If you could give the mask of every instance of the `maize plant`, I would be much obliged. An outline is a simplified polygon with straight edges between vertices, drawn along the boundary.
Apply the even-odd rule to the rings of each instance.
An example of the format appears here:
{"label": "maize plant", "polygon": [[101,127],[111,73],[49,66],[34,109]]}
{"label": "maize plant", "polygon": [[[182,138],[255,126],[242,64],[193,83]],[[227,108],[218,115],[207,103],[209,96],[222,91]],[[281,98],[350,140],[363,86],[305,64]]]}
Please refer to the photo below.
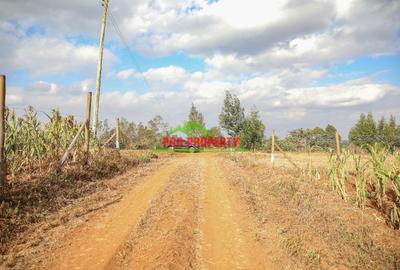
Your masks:
{"label": "maize plant", "polygon": [[327,172],[330,185],[332,189],[337,191],[342,198],[342,199],[346,200],[347,198],[345,185],[346,183],[346,179],[348,171],[347,165],[347,161],[349,157],[349,153],[345,151],[340,155],[335,157],[334,153],[335,152],[331,151],[328,162],[328,172]]}
{"label": "maize plant", "polygon": [[303,176],[306,172],[308,177],[311,181],[313,181],[317,183],[319,182],[321,178],[320,171],[316,168],[313,165],[310,153],[309,154],[309,158],[306,169],[302,169],[302,172]]}
{"label": "maize plant", "polygon": [[357,199],[357,203],[360,208],[364,209],[366,204],[366,191],[368,178],[367,171],[368,167],[368,163],[366,162],[362,165],[361,159],[361,155],[354,154],[353,157],[354,162],[355,166],[355,178],[356,176],[355,182]]}
{"label": "maize plant", "polygon": [[[25,170],[29,171],[33,170],[37,167],[41,167],[44,162],[53,161],[59,159],[68,146],[78,130],[79,126],[72,116],[62,117],[58,110],[54,110],[48,115],[49,121],[47,124],[43,124],[38,118],[37,112],[31,107],[28,107],[22,116],[17,116],[14,111],[6,110],[5,151],[8,167],[8,172],[13,176],[17,173]],[[85,138],[82,133],[77,143],[77,147],[81,146]]]}
{"label": "maize plant", "polygon": [[336,161],[334,157],[334,153],[335,152],[331,151],[329,156],[328,163],[328,167],[327,174],[329,182],[330,185],[333,190],[336,190],[337,188],[337,176]]}
{"label": "maize plant", "polygon": [[391,186],[394,192],[395,196],[394,200],[392,204],[391,214],[390,215],[392,224],[395,228],[399,228],[400,226],[400,210],[398,206],[399,204],[400,206],[400,152],[398,151],[394,153],[395,160],[394,158],[394,160],[390,167],[390,169],[386,171],[386,175],[390,182],[391,182]]}
{"label": "maize plant", "polygon": [[367,145],[366,144],[366,148],[369,153],[371,157],[371,161],[374,174],[375,183],[374,184],[378,201],[379,206],[382,207],[386,192],[386,185],[389,174],[389,171],[385,163],[388,152],[386,148],[377,144],[373,145],[375,146]]}
{"label": "maize plant", "polygon": [[400,212],[395,202],[393,202],[392,207],[390,214],[390,216],[393,227],[399,229],[400,225]]}

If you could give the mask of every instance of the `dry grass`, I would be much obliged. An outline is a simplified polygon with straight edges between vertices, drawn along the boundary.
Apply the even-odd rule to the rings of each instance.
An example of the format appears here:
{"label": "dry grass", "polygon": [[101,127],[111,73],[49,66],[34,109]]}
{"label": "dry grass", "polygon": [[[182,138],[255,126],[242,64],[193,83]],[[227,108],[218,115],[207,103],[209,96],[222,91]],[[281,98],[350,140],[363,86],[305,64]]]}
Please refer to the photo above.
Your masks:
{"label": "dry grass", "polygon": [[329,188],[326,177],[322,176],[320,181],[311,181],[308,175],[288,167],[280,167],[273,169],[265,165],[253,164],[247,161],[253,157],[247,157],[236,162],[240,168],[232,169],[235,165],[230,165],[234,185],[239,188],[243,197],[247,201],[250,210],[258,218],[260,235],[264,228],[268,228],[269,233],[276,232],[280,246],[295,258],[296,263],[287,267],[291,269],[400,269],[400,232],[392,229],[385,224],[385,220],[377,209],[369,208],[363,210],[357,207],[351,200],[345,201]]}
{"label": "dry grass", "polygon": [[144,163],[148,162],[153,158],[157,158],[151,152],[141,153],[134,155],[132,153],[127,156],[123,156],[117,151],[104,150],[93,157],[90,162],[89,166],[82,166],[80,160],[68,164],[60,175],[54,174],[56,163],[49,163],[34,172],[28,173],[20,173],[9,179],[8,184],[6,188],[1,195],[0,216],[0,237],[1,243],[0,254],[6,254],[14,242],[23,237],[25,232],[35,224],[44,220],[48,216],[59,211],[79,199],[94,193],[100,188],[107,184],[103,181],[98,181],[108,179],[117,174],[124,172],[129,168]]}

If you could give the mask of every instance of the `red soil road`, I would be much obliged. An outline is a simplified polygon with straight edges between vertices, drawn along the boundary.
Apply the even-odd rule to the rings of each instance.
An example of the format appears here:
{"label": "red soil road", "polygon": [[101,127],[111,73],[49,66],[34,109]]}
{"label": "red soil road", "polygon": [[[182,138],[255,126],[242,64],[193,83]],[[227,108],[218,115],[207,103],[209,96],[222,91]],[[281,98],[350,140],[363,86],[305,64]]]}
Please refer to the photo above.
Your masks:
{"label": "red soil road", "polygon": [[[71,233],[62,248],[58,250],[47,265],[47,269],[108,269],[120,254],[123,246],[132,241],[131,236],[143,226],[149,226],[148,233],[142,237],[135,243],[150,247],[159,244],[160,247],[171,247],[171,233],[177,242],[187,239],[194,242],[187,247],[195,247],[192,252],[180,252],[178,247],[173,256],[182,256],[167,269],[183,269],[181,262],[191,260],[189,268],[200,269],[278,269],[268,257],[260,243],[256,241],[255,234],[251,227],[249,214],[236,191],[232,189],[227,178],[228,173],[218,166],[215,154],[205,153],[185,155],[174,159],[168,162],[151,175],[147,176],[141,182],[125,195],[122,201],[96,213],[89,221]],[[162,261],[165,256],[171,257],[170,251],[166,251],[162,248],[133,248],[133,258],[145,258]],[[154,261],[145,262],[141,261],[140,265],[141,269],[151,269],[156,265]],[[198,211],[192,209],[191,197],[198,202]],[[181,183],[190,176],[190,182],[187,186],[186,192]],[[159,209],[170,209],[172,206],[182,211],[158,210]],[[151,210],[151,200],[156,203],[155,210]],[[117,265],[133,265],[128,261]],[[185,219],[173,215],[187,215]],[[155,218],[148,218],[149,212]],[[146,224],[147,221],[159,224]],[[194,237],[186,237],[189,233]],[[163,240],[170,243],[162,244]],[[131,257],[130,262],[136,262]],[[112,267],[113,269],[127,267]],[[163,201],[167,202],[164,206]]]}
{"label": "red soil road", "polygon": [[114,255],[120,245],[126,238],[134,226],[136,225],[144,211],[148,208],[150,200],[161,190],[166,183],[169,177],[177,168],[181,160],[175,160],[167,164],[159,170],[145,179],[128,194],[124,198],[121,202],[115,205],[107,211],[96,216],[83,226],[72,233],[66,243],[64,249],[55,254],[53,263],[49,265],[48,269],[104,269]]}
{"label": "red soil road", "polygon": [[203,236],[201,257],[203,266],[207,269],[278,269],[269,262],[265,253],[259,243],[255,241],[254,236],[251,232],[249,217],[243,203],[238,196],[235,191],[232,191],[224,173],[215,161],[217,160],[210,155],[207,159],[206,171],[204,178],[204,188],[202,202],[202,215],[203,221],[201,227],[202,236]]}

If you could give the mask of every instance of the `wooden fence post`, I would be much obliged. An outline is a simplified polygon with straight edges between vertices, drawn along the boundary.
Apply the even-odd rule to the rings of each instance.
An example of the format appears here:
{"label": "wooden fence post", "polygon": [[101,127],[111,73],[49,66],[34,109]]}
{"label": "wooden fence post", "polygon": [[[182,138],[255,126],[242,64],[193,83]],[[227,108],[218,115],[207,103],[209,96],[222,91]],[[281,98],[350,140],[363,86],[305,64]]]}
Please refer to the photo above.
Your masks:
{"label": "wooden fence post", "polygon": [[117,116],[116,121],[116,132],[115,130],[116,138],[116,148],[119,149],[120,149],[120,134],[119,119]]}
{"label": "wooden fence post", "polygon": [[275,142],[275,132],[276,131],[272,130],[272,135],[271,150],[271,162],[273,166],[274,164],[274,158]]}
{"label": "wooden fence post", "polygon": [[339,157],[341,154],[340,137],[339,132],[336,130],[335,138],[336,140],[336,148],[337,156]]}
{"label": "wooden fence post", "polygon": [[4,150],[5,136],[5,107],[6,85],[6,79],[5,75],[0,75],[0,188],[2,193],[3,189],[6,179],[6,163]]}
{"label": "wooden fence post", "polygon": [[85,122],[86,120],[85,127],[85,159],[84,164],[87,165],[88,163],[89,158],[90,154],[89,150],[90,144],[90,126],[91,110],[91,106],[92,92],[87,92],[86,97],[86,117]]}

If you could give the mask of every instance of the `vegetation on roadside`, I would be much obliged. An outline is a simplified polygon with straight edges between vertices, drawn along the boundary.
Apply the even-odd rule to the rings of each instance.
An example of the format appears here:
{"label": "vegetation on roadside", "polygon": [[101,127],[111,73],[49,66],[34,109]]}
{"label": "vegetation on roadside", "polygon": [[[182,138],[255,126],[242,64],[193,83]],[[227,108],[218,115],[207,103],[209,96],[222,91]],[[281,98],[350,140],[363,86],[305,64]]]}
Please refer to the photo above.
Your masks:
{"label": "vegetation on roadside", "polygon": [[[355,199],[356,203],[361,209],[365,209],[367,203],[372,207],[380,211],[390,225],[394,228],[399,229],[399,221],[400,213],[399,209],[400,203],[400,151],[390,154],[387,148],[380,144],[373,144],[364,146],[369,154],[367,159],[363,160],[360,154],[345,151],[339,156],[334,155],[332,151],[331,155],[330,153],[327,171],[327,177],[331,188],[337,192],[345,201],[348,196],[347,188],[355,190]],[[350,159],[351,156],[354,164],[352,172],[349,168]]]}
{"label": "vegetation on roadside", "polygon": [[28,173],[21,173],[9,181],[5,190],[0,194],[1,198],[0,209],[0,227],[2,228],[0,232],[1,246],[0,253],[4,254],[9,246],[8,244],[16,239],[16,237],[36,223],[40,222],[50,215],[69,205],[78,199],[96,192],[100,186],[106,185],[105,180],[109,179],[116,175],[121,173],[134,166],[149,162],[153,158],[157,157],[150,151],[132,154],[134,153],[121,155],[119,151],[113,150],[102,150],[94,155],[90,162],[90,166],[83,166],[79,160],[73,162],[69,162],[61,174],[55,174],[55,165],[42,163],[41,167],[36,166],[36,170]]}
{"label": "vegetation on roadside", "polygon": [[[265,164],[265,159],[260,161],[260,157],[252,153],[233,155],[223,154],[240,166],[230,166],[234,185],[238,186],[242,193],[242,198],[246,201],[251,212],[257,217],[260,241],[275,241],[294,258],[295,265],[288,268],[299,269],[328,269],[332,268],[355,269],[398,269],[400,262],[399,230],[390,229],[387,225],[396,228],[391,219],[390,211],[384,213],[373,204],[379,195],[374,192],[374,172],[372,166],[372,156],[368,156],[351,153],[343,153],[347,156],[338,160],[336,155],[332,155],[332,169],[337,173],[329,182],[327,167],[316,167],[311,164],[301,171],[290,167],[277,167],[273,170]],[[390,206],[393,201],[388,197],[394,194],[390,184],[387,180],[385,205]],[[393,162],[399,157],[390,155],[385,160],[386,168],[393,172]],[[344,174],[344,182],[345,190],[341,188],[341,174],[343,167],[342,161],[347,158]],[[274,249],[274,254],[279,258],[279,250]],[[359,165],[356,170],[353,162]],[[346,201],[342,199],[344,193]],[[303,154],[305,159],[308,154]]]}
{"label": "vegetation on roadside", "polygon": [[[5,253],[9,243],[31,226],[43,220],[49,215],[58,211],[78,199],[92,193],[96,192],[98,185],[102,185],[101,179],[107,179],[125,171],[129,168],[149,161],[158,156],[148,151],[121,155],[119,151],[102,148],[92,153],[88,164],[84,163],[85,158],[83,149],[84,135],[79,136],[73,151],[61,173],[56,170],[59,161],[80,127],[84,123],[80,123],[72,116],[62,116],[58,110],[54,110],[47,115],[48,121],[43,121],[32,107],[28,107],[23,115],[19,116],[12,110],[7,110],[5,121],[6,125],[5,136],[5,153],[7,168],[7,180],[4,187],[0,191],[0,253]],[[103,139],[108,139],[108,132],[100,132],[100,146]],[[155,127],[158,123],[153,123]]]}

